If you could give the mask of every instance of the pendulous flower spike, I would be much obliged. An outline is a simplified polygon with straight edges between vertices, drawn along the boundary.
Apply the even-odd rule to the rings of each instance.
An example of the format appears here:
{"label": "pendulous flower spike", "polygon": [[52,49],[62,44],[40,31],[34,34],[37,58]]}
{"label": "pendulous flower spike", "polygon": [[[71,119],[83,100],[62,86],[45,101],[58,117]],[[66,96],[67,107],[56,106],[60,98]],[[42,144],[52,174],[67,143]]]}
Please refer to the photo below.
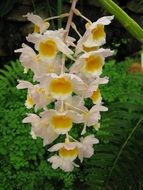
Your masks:
{"label": "pendulous flower spike", "polygon": [[[43,139],[43,146],[49,146],[52,142],[52,147],[48,147],[48,151],[53,155],[47,160],[52,164],[52,168],[55,169],[59,168],[66,172],[71,172],[76,167],[80,167],[75,163],[78,158],[82,163],[84,158],[90,158],[94,153],[94,145],[100,143],[93,133],[91,129],[100,130],[101,111],[108,111],[107,107],[103,106],[102,94],[100,90],[100,85],[106,84],[109,80],[108,77],[101,77],[102,71],[104,67],[106,57],[113,55],[113,51],[109,49],[105,49],[101,47],[106,41],[106,37],[105,26],[111,23],[113,16],[106,16],[99,19],[95,22],[92,22],[82,14],[75,8],[77,0],[73,0],[72,3],[70,12],[61,15],[43,19],[39,16],[29,12],[25,17],[34,24],[34,31],[26,37],[28,44],[31,43],[35,46],[33,48],[29,45],[23,43],[21,48],[15,50],[16,53],[20,53],[20,60],[25,73],[30,69],[33,73],[33,83],[28,81],[18,80],[17,89],[27,89],[27,98],[24,105],[31,111],[22,121],[24,123],[31,123],[31,131],[30,133],[33,139],[39,137]],[[72,21],[73,13],[85,19],[87,23],[86,26],[86,30],[83,36],[79,33],[78,29]],[[61,28],[57,30],[49,30],[50,22],[51,19],[62,18],[68,16],[68,20],[65,29]],[[77,133],[78,138],[76,139],[71,135],[74,128],[79,126],[80,123],[83,127],[79,135]],[[76,44],[76,39],[69,35],[70,26],[78,33],[79,39]],[[93,104],[90,108],[86,108],[85,99],[89,98]],[[59,137],[60,136],[65,137],[63,142],[58,141]],[[71,66],[67,65],[68,59],[72,62]],[[57,144],[54,143],[56,139]],[[91,131],[90,135],[87,134]]]}

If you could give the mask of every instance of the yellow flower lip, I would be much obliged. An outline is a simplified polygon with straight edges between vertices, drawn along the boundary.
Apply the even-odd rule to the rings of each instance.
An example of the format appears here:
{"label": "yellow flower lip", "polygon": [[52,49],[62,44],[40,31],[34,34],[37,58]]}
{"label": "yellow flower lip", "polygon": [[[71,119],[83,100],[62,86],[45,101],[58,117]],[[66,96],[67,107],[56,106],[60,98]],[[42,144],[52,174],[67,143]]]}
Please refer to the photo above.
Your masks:
{"label": "yellow flower lip", "polygon": [[103,38],[105,38],[105,36],[104,25],[100,24],[96,24],[98,25],[91,31],[93,40],[99,40]]}
{"label": "yellow flower lip", "polygon": [[99,88],[97,90],[93,92],[92,96],[90,97],[92,100],[94,104],[98,102],[101,98],[101,94]]}
{"label": "yellow flower lip", "polygon": [[64,134],[68,132],[72,127],[72,118],[69,116],[61,114],[62,115],[58,114],[60,115],[53,115],[50,120],[51,125],[52,127],[55,131],[56,132],[62,134]]}
{"label": "yellow flower lip", "polygon": [[58,49],[57,51],[57,46],[55,42],[53,41],[55,40],[49,39],[45,41],[41,41],[39,45],[39,55],[43,57],[50,58],[55,57],[57,53]]}
{"label": "yellow flower lip", "polygon": [[68,150],[63,147],[59,150],[59,156],[65,159],[69,160],[73,160],[77,157],[78,153],[78,149],[76,147],[72,149],[70,149]]}
{"label": "yellow flower lip", "polygon": [[99,55],[90,55],[87,59],[86,57],[83,67],[84,71],[88,73],[93,73],[102,69],[103,64],[103,60],[101,56]]}
{"label": "yellow flower lip", "polygon": [[35,103],[31,94],[28,94],[27,97],[27,99],[25,103],[25,106],[29,109],[33,107]]}
{"label": "yellow flower lip", "polygon": [[40,30],[39,25],[38,27],[35,23],[34,28],[34,33],[40,33]]}
{"label": "yellow flower lip", "polygon": [[58,99],[62,98],[65,99],[71,95],[73,91],[73,87],[72,80],[71,82],[68,78],[64,77],[57,77],[59,78],[55,78],[51,80],[49,87],[49,91],[53,97]]}
{"label": "yellow flower lip", "polygon": [[83,48],[84,51],[89,52],[98,50],[98,47],[94,46],[95,47],[87,47],[83,44],[82,48]]}

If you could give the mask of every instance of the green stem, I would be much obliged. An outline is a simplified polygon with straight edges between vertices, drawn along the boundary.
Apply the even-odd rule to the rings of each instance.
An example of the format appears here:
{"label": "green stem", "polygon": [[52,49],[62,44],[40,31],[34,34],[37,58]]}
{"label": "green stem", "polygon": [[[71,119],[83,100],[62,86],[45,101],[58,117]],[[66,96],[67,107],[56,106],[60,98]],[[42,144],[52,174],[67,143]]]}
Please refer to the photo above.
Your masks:
{"label": "green stem", "polygon": [[108,183],[110,178],[117,163],[120,157],[120,156],[122,153],[125,147],[132,136],[133,134],[136,130],[140,124],[143,120],[143,116],[137,123],[130,133],[129,134],[126,140],[123,144],[115,159],[112,167],[110,171],[108,176],[107,177],[106,183],[105,187],[107,187]]}
{"label": "green stem", "polygon": [[[49,11],[49,17],[50,17],[54,16],[52,14],[51,6],[49,2],[49,0],[46,0],[47,4],[47,7]],[[51,24],[53,31],[55,29],[55,25],[53,20],[51,20]]]}
{"label": "green stem", "polygon": [[111,0],[98,0],[99,3],[112,14],[115,15],[115,16],[119,21],[126,29],[129,32],[137,39],[142,42],[143,42],[143,30],[129,15],[114,2]]}
{"label": "green stem", "polygon": [[36,12],[36,8],[34,0],[30,0],[32,1],[32,4],[33,8],[35,14]]}
{"label": "green stem", "polygon": [[[62,6],[63,4],[62,0],[57,0],[57,15],[61,15],[62,13]],[[61,28],[62,26],[62,19],[58,19],[58,28]]]}

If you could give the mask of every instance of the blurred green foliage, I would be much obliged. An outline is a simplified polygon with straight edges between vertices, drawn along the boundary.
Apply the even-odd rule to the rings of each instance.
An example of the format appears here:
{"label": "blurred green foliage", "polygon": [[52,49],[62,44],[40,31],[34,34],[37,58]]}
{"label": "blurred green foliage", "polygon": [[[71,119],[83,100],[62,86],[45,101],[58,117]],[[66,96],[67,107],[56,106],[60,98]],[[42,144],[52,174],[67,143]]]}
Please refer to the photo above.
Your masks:
{"label": "blurred green foliage", "polygon": [[143,91],[142,87],[143,81],[143,74],[139,72],[131,73],[129,72],[131,65],[135,63],[136,61],[132,59],[127,59],[125,60],[118,63],[117,64],[115,60],[111,60],[111,61],[106,63],[104,68],[103,71],[103,77],[104,75],[109,77],[109,83],[106,85],[101,85],[101,88],[103,96],[104,101],[108,103],[106,104],[110,104],[113,102],[128,102],[133,103],[142,104],[143,96]]}
{"label": "blurred green foliage", "polygon": [[30,135],[30,125],[25,125],[21,123],[22,120],[26,115],[27,110],[24,105],[26,94],[26,90],[18,90],[15,88],[17,79],[32,80],[31,73],[27,75],[23,74],[23,69],[18,61],[14,62],[4,67],[6,68],[0,71],[0,143],[0,190],[75,190],[82,189],[95,190],[102,189],[125,190],[129,189],[136,190],[142,187],[143,183],[143,168],[142,164],[143,156],[143,143],[142,138],[143,134],[143,130],[141,126],[143,113],[143,75],[139,73],[135,74],[127,73],[132,60],[128,60],[118,63],[114,61],[108,61],[105,66],[103,74],[110,77],[110,81],[107,85],[103,85],[101,88],[105,105],[109,106],[109,112],[102,114],[101,129],[97,132],[93,129],[87,129],[93,131],[100,140],[100,144],[95,146],[95,154],[92,158],[84,160],[82,164],[71,173],[65,173],[60,170],[53,170],[50,165],[46,160],[50,155],[43,146],[41,139],[33,140]]}

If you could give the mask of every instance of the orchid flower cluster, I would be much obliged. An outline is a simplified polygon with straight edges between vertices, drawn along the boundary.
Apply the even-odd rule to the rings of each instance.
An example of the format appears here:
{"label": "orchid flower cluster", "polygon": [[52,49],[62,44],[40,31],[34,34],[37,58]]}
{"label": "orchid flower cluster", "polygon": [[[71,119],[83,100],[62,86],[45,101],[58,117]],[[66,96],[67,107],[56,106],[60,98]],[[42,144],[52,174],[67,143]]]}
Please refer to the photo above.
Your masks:
{"label": "orchid flower cluster", "polygon": [[[93,145],[98,143],[100,141],[92,134],[87,136],[87,127],[94,127],[97,131],[100,126],[100,112],[109,110],[103,105],[99,85],[108,83],[108,77],[100,77],[105,62],[105,58],[112,55],[114,52],[109,49],[99,48],[106,42],[106,36],[104,26],[109,24],[113,18],[113,16],[105,16],[92,23],[90,20],[86,18],[76,9],[71,12],[79,15],[79,14],[87,20],[86,30],[82,37],[78,31],[74,23],[70,22],[70,26],[79,34],[79,39],[76,43],[76,39],[68,35],[67,26],[66,29],[61,28],[57,30],[50,30],[49,28],[50,24],[48,19],[43,20],[40,16],[29,13],[25,17],[34,24],[34,31],[26,37],[27,41],[33,44],[33,48],[26,44],[22,44],[22,48],[14,51],[22,54],[20,56],[20,61],[23,67],[25,73],[30,69],[33,73],[33,84],[27,81],[22,80],[18,80],[19,84],[17,86],[18,89],[27,89],[27,98],[24,105],[29,109],[34,108],[34,113],[29,113],[26,118],[23,119],[23,123],[29,123],[32,125],[31,130],[32,139],[39,137],[43,139],[43,146],[48,145],[52,143],[53,146],[49,148],[48,152],[55,152],[57,153],[47,160],[52,164],[53,169],[61,168],[63,170],[68,172],[73,170],[74,166],[79,167],[75,162],[77,157],[82,163],[83,158],[90,158],[94,153]],[[80,124],[84,125],[81,131],[81,137],[78,139],[73,138],[71,134],[72,128],[79,126],[73,124]],[[92,109],[88,109],[85,105],[85,98],[90,98],[93,103]],[[57,144],[53,145],[54,142],[59,136],[64,136],[64,141]],[[65,63],[69,60],[73,62],[69,68]],[[54,103],[54,109],[49,109],[47,105]],[[71,14],[68,14],[70,21],[71,19]]]}

